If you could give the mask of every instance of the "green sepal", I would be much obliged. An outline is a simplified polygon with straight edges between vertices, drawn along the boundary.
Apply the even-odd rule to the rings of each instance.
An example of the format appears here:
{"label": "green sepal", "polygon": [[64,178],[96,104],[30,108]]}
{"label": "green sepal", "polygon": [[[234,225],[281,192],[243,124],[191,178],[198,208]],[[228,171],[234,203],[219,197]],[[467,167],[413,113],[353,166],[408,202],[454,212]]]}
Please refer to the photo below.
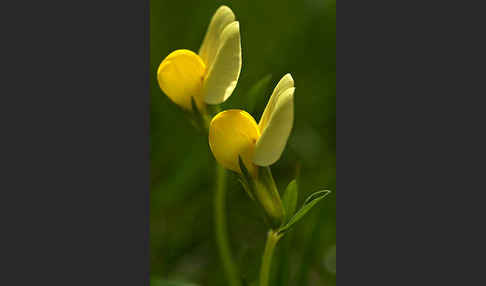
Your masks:
{"label": "green sepal", "polygon": [[242,186],[252,200],[255,200],[255,195],[254,193],[255,189],[253,185],[252,178],[249,173],[242,160],[241,156],[238,156],[238,161],[241,172],[242,170],[242,174],[240,174],[240,176],[239,180]]}
{"label": "green sepal", "polygon": [[197,107],[194,97],[191,97],[191,100],[192,112],[190,112],[190,115],[192,119],[193,124],[199,131],[203,131],[204,129],[204,125],[203,118],[201,113]]}
{"label": "green sepal", "polygon": [[238,156],[238,161],[240,169],[242,173],[243,174],[241,174],[243,178],[247,183],[251,181],[251,177],[241,157],[242,156]]}
{"label": "green sepal", "polygon": [[277,190],[269,168],[267,167],[258,167],[257,165],[259,175],[257,179],[253,178],[249,173],[240,155],[238,161],[241,172],[240,177],[241,178],[240,182],[245,190],[249,195],[258,205],[263,211],[266,221],[272,229],[277,229],[282,225],[284,214],[284,210]]}
{"label": "green sepal", "polygon": [[258,167],[258,178],[252,182],[254,182],[255,192],[255,196],[257,200],[265,211],[269,220],[271,229],[277,229],[281,226],[284,221],[285,214],[285,210],[276,185],[269,167]]}
{"label": "green sepal", "polygon": [[[208,110],[204,110],[204,112],[201,112],[198,108],[196,103],[194,97],[191,97],[191,100],[192,112],[190,112],[192,119],[196,126],[196,128],[207,133],[209,128],[211,118],[209,114],[208,115]],[[207,109],[210,106],[206,106]],[[210,108],[213,109],[215,108]]]}
{"label": "green sepal", "polygon": [[197,105],[195,101],[194,97],[191,96],[191,102],[192,110],[199,118],[201,114],[198,108],[197,109]]}
{"label": "green sepal", "polygon": [[243,179],[242,178],[238,178],[238,182],[239,181],[243,188],[250,198],[250,199],[255,200],[250,188],[250,187],[247,182]]}

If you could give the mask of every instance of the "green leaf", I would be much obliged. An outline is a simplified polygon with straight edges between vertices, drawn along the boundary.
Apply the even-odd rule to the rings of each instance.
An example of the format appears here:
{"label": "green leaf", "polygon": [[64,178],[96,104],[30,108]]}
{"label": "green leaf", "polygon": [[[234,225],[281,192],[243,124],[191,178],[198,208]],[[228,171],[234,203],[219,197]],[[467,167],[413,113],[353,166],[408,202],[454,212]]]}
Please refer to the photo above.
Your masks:
{"label": "green leaf", "polygon": [[293,215],[297,206],[298,196],[298,187],[296,179],[293,179],[288,185],[283,196],[283,203],[285,210],[285,214],[284,223],[287,223],[289,220]]}
{"label": "green leaf", "polygon": [[304,206],[308,204],[317,199],[318,199],[322,198],[330,193],[330,191],[328,190],[322,190],[324,191],[319,191],[312,194],[306,199],[303,205]]}
{"label": "green leaf", "polygon": [[322,190],[324,191],[319,191],[314,193],[307,198],[303,205],[300,209],[289,221],[286,225],[279,229],[279,234],[282,234],[289,230],[292,226],[303,218],[316,204],[330,193],[330,191],[328,190]]}
{"label": "green leaf", "polygon": [[271,74],[268,74],[262,78],[253,85],[249,90],[246,96],[247,100],[247,112],[251,114],[255,111],[255,107],[266,98],[264,93],[269,84],[272,77]]}

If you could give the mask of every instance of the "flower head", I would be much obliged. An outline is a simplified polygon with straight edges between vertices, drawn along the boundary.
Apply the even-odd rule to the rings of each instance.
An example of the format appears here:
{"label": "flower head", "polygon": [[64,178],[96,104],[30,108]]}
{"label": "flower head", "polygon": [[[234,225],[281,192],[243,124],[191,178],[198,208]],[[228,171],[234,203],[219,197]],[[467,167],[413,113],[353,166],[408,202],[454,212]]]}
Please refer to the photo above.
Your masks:
{"label": "flower head", "polygon": [[270,99],[258,124],[252,116],[243,110],[227,110],[219,113],[211,120],[209,131],[209,145],[217,161],[226,168],[241,173],[238,156],[241,157],[245,166],[253,176],[257,176],[258,172],[256,166],[268,166],[276,162],[280,157],[284,149],[292,128],[294,116],[293,99],[295,89],[293,80],[290,74],[286,74],[279,82],[275,88]]}
{"label": "flower head", "polygon": [[235,21],[235,16],[231,9],[226,6],[220,6],[212,18],[198,54],[186,49],[177,50],[169,54],[160,64],[157,73],[158,83],[163,92],[175,103],[187,110],[192,110],[193,98],[199,110],[204,110],[206,104],[219,104],[225,101],[232,93],[236,86],[240,74],[242,61],[241,56],[241,48],[239,22]]}

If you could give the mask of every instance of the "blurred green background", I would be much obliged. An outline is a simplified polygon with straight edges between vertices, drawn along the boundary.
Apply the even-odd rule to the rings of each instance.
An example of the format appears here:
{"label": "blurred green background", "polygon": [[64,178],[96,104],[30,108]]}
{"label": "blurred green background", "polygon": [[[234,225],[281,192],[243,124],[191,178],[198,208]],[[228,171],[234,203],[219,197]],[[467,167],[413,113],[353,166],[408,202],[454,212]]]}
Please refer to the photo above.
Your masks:
{"label": "blurred green background", "polygon": [[[336,277],[336,175],[335,171],[336,83],[336,9],[335,0],[272,1],[166,1],[150,0],[150,65],[151,105],[150,123],[151,149],[151,184],[150,229],[151,277],[153,285],[166,285],[163,280],[185,281],[195,285],[226,285],[214,238],[212,212],[214,161],[205,136],[197,133],[185,116],[159,89],[156,79],[156,71],[159,64],[171,51],[183,48],[198,51],[211,17],[220,5],[225,4],[233,10],[241,28],[243,67],[237,87],[228,101],[223,104],[223,109],[234,108],[247,109],[258,120],[275,85],[285,73],[290,72],[295,80],[295,124],[286,149],[280,160],[272,166],[272,171],[281,193],[296,174],[296,166],[300,164],[299,207],[310,193],[323,189],[333,190],[332,194],[319,203],[278,245],[274,262],[274,285],[335,285]],[[256,208],[232,174],[229,178],[227,199],[229,232],[232,250],[242,275],[251,282],[257,278],[267,230]],[[249,102],[248,91],[257,81],[270,74],[269,84],[254,102]]]}

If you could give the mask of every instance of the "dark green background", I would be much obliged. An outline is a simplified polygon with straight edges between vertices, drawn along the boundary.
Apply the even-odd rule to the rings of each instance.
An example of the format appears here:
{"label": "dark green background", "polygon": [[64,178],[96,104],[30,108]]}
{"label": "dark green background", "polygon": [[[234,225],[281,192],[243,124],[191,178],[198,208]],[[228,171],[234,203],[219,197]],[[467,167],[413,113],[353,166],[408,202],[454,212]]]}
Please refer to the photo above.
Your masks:
{"label": "dark green background", "polygon": [[[248,109],[248,90],[260,79],[270,73],[272,81],[256,102],[252,115],[258,120],[275,85],[285,73],[290,72],[295,80],[295,124],[285,152],[279,161],[271,167],[280,192],[295,176],[297,164],[301,164],[299,206],[311,192],[328,188],[334,192],[316,206],[278,246],[274,266],[274,285],[335,285],[336,278],[335,269],[336,219],[335,211],[336,185],[335,161],[336,89],[335,67],[336,63],[336,0],[268,1],[163,1],[151,0],[150,15],[151,155],[151,188],[150,231],[151,275],[154,285],[164,285],[161,279],[193,282],[197,285],[226,285],[214,238],[212,212],[214,161],[205,136],[196,132],[184,115],[159,89],[156,79],[156,70],[161,61],[173,50],[185,48],[197,52],[212,15],[221,4],[227,4],[235,13],[241,29],[243,66],[239,82],[233,94],[222,107]],[[230,175],[227,203],[229,230],[233,252],[242,273],[251,282],[257,278],[266,232],[266,228],[256,208],[236,180],[236,176]]]}

